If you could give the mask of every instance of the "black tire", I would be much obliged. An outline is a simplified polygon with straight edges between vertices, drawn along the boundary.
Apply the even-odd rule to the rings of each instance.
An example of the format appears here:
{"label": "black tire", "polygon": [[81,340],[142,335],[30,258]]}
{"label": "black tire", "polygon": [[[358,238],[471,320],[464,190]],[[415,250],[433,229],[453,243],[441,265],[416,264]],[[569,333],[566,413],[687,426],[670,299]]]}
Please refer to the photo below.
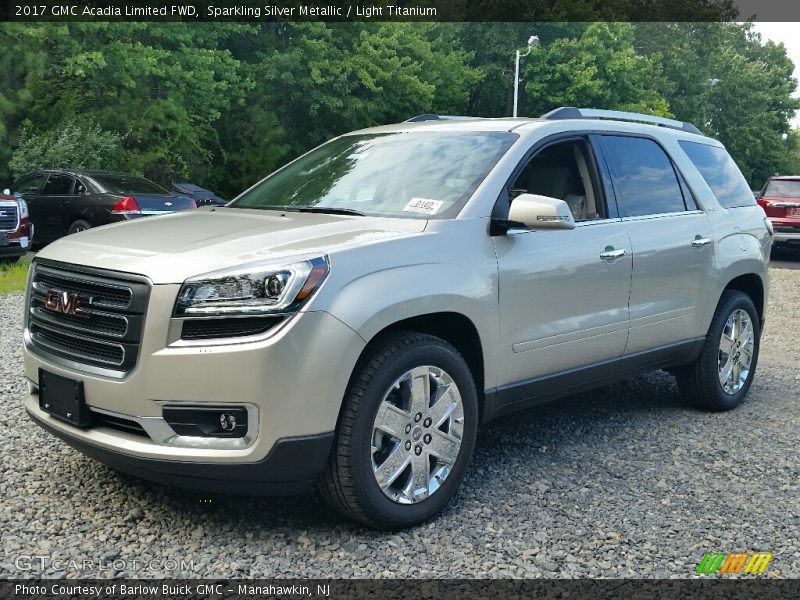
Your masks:
{"label": "black tire", "polygon": [[[679,388],[685,398],[697,407],[706,410],[719,412],[734,409],[742,403],[752,383],[757,366],[760,342],[760,320],[756,309],[750,297],[740,291],[726,289],[721,298],[708,331],[702,351],[696,361],[676,371]],[[753,349],[749,372],[741,388],[734,393],[727,393],[720,382],[719,363],[720,340],[727,321],[739,309],[746,311],[753,326]]]}
{"label": "black tire", "polygon": [[[438,513],[454,495],[463,478],[471,458],[477,434],[478,406],[474,380],[467,364],[455,348],[440,338],[425,334],[397,331],[383,336],[374,343],[353,373],[341,411],[333,450],[319,486],[322,494],[331,506],[344,516],[371,527],[390,530],[410,527],[424,522]],[[373,472],[371,448],[375,417],[384,395],[398,378],[411,369],[428,364],[446,371],[458,387],[462,400],[464,421],[461,445],[451,470],[439,488],[426,498],[411,504],[401,504],[389,498],[380,488]]]}
{"label": "black tire", "polygon": [[79,219],[72,223],[69,228],[67,234],[70,235],[92,228],[92,226],[87,220]]}

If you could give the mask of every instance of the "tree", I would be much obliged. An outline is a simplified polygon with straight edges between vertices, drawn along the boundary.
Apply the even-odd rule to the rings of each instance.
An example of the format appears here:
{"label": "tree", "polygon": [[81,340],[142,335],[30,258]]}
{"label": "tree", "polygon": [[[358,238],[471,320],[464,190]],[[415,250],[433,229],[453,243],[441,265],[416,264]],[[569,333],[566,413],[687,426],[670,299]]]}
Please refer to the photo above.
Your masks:
{"label": "tree", "polygon": [[14,177],[18,178],[32,171],[47,168],[114,170],[119,168],[123,160],[122,146],[123,136],[103,130],[91,120],[80,121],[70,120],[65,124],[43,133],[33,133],[29,130],[23,130],[20,136],[19,144],[11,157],[9,168]]}
{"label": "tree", "polygon": [[539,114],[560,106],[597,107],[662,115],[669,115],[668,104],[653,86],[653,81],[661,77],[658,65],[647,57],[636,54],[634,47],[634,27],[626,23],[591,23],[579,37],[562,37],[533,51],[527,60],[525,69],[527,108],[530,114]]}
{"label": "tree", "polygon": [[768,176],[781,169],[792,151],[787,141],[790,130],[789,122],[800,102],[791,96],[798,84],[792,75],[794,68],[783,47],[770,42],[762,45],[762,39],[746,24],[718,23],[651,23],[636,25],[637,49],[660,65],[663,76],[653,84],[668,102],[672,113],[679,119],[695,123],[701,130],[724,143],[753,188],[761,187]]}

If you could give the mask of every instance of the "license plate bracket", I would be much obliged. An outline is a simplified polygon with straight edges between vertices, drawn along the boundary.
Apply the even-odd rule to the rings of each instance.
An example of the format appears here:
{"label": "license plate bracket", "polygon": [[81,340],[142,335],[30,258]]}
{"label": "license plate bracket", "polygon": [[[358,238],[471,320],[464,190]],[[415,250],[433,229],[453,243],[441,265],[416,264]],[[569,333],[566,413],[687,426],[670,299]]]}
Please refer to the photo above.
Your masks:
{"label": "license plate bracket", "polygon": [[45,412],[58,419],[79,427],[88,427],[91,423],[91,413],[85,401],[83,382],[49,372],[39,368],[39,406]]}
{"label": "license plate bracket", "polygon": [[8,236],[7,232],[0,232],[0,247],[2,247],[10,245],[9,237]]}

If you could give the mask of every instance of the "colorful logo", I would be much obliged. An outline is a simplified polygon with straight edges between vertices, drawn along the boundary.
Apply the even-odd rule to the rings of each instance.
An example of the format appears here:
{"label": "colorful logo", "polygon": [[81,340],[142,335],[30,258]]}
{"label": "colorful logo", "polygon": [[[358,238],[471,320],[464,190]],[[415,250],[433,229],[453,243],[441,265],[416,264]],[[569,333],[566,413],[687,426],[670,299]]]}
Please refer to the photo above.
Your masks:
{"label": "colorful logo", "polygon": [[706,553],[700,563],[697,567],[696,572],[702,574],[711,574],[715,573],[732,574],[744,573],[745,574],[763,574],[773,557],[773,553],[765,552],[743,553]]}

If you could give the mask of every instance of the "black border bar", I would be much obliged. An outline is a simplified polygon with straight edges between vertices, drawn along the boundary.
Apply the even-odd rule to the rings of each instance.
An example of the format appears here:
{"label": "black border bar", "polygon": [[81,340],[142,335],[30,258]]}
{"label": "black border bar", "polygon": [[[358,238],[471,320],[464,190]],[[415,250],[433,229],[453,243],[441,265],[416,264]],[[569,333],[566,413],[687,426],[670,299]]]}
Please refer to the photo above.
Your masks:
{"label": "black border bar", "polygon": [[189,22],[214,21],[262,22],[287,21],[370,21],[507,22],[585,21],[727,21],[752,19],[758,21],[800,21],[800,4],[792,0],[676,0],[670,2],[657,0],[75,0],[0,0],[0,21],[30,22],[181,21]]}
{"label": "black border bar", "polygon": [[250,600],[271,598],[368,599],[382,600],[418,598],[449,600],[464,600],[490,598],[508,600],[527,598],[623,599],[630,600],[638,598],[659,599],[675,598],[745,600],[756,598],[767,600],[794,599],[800,597],[800,580],[748,579],[725,579],[713,576],[705,579],[631,580],[589,579],[575,580],[487,580],[483,579],[415,580],[390,579],[384,580],[174,580],[121,579],[105,580],[71,579],[49,580],[0,580],[0,598],[7,600],[86,600],[100,598],[111,600],[159,600],[163,598],[202,599]]}

